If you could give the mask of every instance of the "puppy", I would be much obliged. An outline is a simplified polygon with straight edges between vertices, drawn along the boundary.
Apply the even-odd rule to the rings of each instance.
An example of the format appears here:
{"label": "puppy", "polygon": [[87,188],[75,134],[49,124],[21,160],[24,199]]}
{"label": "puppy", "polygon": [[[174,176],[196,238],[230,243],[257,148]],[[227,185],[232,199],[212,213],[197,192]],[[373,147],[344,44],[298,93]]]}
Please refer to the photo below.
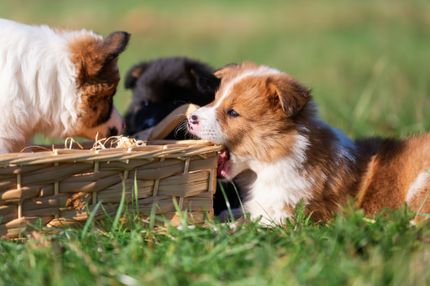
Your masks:
{"label": "puppy", "polygon": [[361,207],[370,216],[385,208],[396,209],[406,203],[410,208],[418,213],[430,213],[430,133],[403,140],[373,138],[355,141],[351,140],[338,130],[329,126],[319,118],[309,90],[289,75],[272,68],[246,63],[239,65],[226,67],[215,74],[222,79],[215,101],[191,114],[188,119],[189,131],[201,138],[225,145],[229,153],[220,167],[224,176],[231,179],[244,170],[251,169],[256,175],[244,204],[252,219],[259,219],[262,224],[282,223],[285,219],[292,216],[294,208],[300,201],[304,201],[306,213],[317,221],[325,221],[331,218],[346,202],[348,198],[354,198],[357,207]]}
{"label": "puppy", "polygon": [[83,136],[91,139],[113,135],[122,132],[123,126],[121,117],[113,106],[113,98],[120,78],[117,66],[117,57],[126,48],[130,35],[125,32],[115,32],[104,38],[90,31],[84,30],[72,31],[53,29],[46,26],[30,26],[0,18],[0,107],[2,115],[0,117],[0,153],[20,151],[36,133],[40,132],[49,137],[63,138],[70,136]]}
{"label": "puppy", "polygon": [[[132,101],[125,116],[126,126],[126,135],[132,135],[138,132],[154,126],[172,111],[179,106],[186,103],[191,103],[199,105],[206,105],[214,99],[215,91],[218,87],[219,83],[219,79],[213,75],[213,69],[207,65],[196,60],[183,57],[169,57],[167,58],[161,58],[135,65],[128,71],[125,82],[125,88],[133,90],[133,96]],[[184,139],[185,133],[181,133],[176,136],[172,136],[176,139]]]}
{"label": "puppy", "polygon": [[[210,66],[196,60],[183,57],[167,57],[141,63],[134,66],[128,71],[125,82],[125,87],[133,90],[133,98],[125,117],[126,125],[126,135],[133,135],[140,131],[153,127],[172,111],[179,106],[185,103],[192,103],[202,106],[207,104],[214,100],[220,81],[213,73],[214,71]],[[216,216],[220,215],[221,220],[228,220],[226,200],[219,186],[222,186],[230,206],[234,208],[240,207],[240,199],[231,183],[223,182],[219,182],[217,190],[214,197],[214,212]],[[165,138],[170,139],[182,140],[190,138],[189,134],[183,130],[176,130]]]}

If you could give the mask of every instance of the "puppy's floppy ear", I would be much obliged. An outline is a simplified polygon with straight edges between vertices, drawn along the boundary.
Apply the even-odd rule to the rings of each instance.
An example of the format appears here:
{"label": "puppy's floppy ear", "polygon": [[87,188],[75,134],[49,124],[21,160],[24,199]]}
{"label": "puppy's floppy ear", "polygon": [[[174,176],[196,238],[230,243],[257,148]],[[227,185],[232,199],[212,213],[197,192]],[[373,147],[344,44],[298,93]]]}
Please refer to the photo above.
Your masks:
{"label": "puppy's floppy ear", "polygon": [[82,37],[72,42],[70,48],[74,57],[74,61],[77,63],[81,70],[79,75],[84,79],[92,78],[100,76],[103,72],[107,71],[106,67],[110,66],[113,61],[116,60],[119,54],[124,51],[130,38],[130,34],[123,32],[114,32],[102,40],[92,37]]}
{"label": "puppy's floppy ear", "polygon": [[112,33],[106,37],[103,41],[101,45],[101,52],[103,59],[101,59],[105,62],[103,64],[109,63],[111,61],[117,58],[125,49],[126,48],[130,38],[130,34],[126,32],[121,31],[117,31]]}
{"label": "puppy's floppy ear", "polygon": [[226,65],[216,70],[214,73],[215,76],[220,79],[226,75],[228,73],[234,68],[238,67],[239,65],[235,63],[231,63]]}
{"label": "puppy's floppy ear", "polygon": [[209,94],[213,94],[213,97],[209,101],[213,100],[215,92],[218,88],[220,83],[220,79],[213,75],[211,68],[203,64],[198,63],[196,64],[190,64],[187,68],[192,80],[193,80],[197,89],[200,93]]}
{"label": "puppy's floppy ear", "polygon": [[136,85],[136,83],[139,78],[149,66],[149,63],[141,63],[132,67],[127,73],[125,79],[125,88],[128,89],[133,89]]}
{"label": "puppy's floppy ear", "polygon": [[287,75],[277,75],[268,77],[267,82],[267,86],[269,94],[269,100],[273,103],[281,106],[282,110],[285,112],[288,117],[292,117],[299,113],[306,105],[311,98],[310,90],[302,85],[298,82],[292,78]]}

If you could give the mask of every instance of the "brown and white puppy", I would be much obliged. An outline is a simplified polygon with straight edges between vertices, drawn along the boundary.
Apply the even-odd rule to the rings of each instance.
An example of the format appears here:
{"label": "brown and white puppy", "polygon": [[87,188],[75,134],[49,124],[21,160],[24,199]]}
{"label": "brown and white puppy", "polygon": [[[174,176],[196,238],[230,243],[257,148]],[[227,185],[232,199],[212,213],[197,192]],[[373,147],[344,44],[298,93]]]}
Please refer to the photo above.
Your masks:
{"label": "brown and white puppy", "polygon": [[120,78],[117,66],[117,57],[125,49],[130,37],[127,32],[114,32],[105,38],[90,31],[85,30],[73,31],[53,29],[46,26],[30,26],[0,18],[0,153],[17,151],[21,150],[34,134],[39,132],[51,137],[63,138],[70,136],[83,136],[91,139],[112,135],[122,132],[123,125],[121,117],[113,106],[113,98]]}
{"label": "brown and white puppy", "polygon": [[253,219],[261,218],[263,224],[279,223],[291,216],[294,208],[302,200],[305,204],[306,212],[318,221],[324,221],[331,218],[350,197],[354,198],[357,206],[363,208],[367,215],[372,215],[384,208],[398,209],[406,202],[416,213],[430,213],[430,135],[426,134],[405,140],[383,139],[374,138],[356,141],[351,140],[338,130],[330,127],[319,118],[309,90],[287,74],[272,68],[246,63],[224,68],[215,74],[223,80],[213,103],[199,109],[188,117],[189,131],[200,138],[225,145],[231,155],[222,157],[229,160],[219,165],[225,177],[231,179],[246,169],[251,169],[257,176],[250,186],[249,194],[244,204]]}

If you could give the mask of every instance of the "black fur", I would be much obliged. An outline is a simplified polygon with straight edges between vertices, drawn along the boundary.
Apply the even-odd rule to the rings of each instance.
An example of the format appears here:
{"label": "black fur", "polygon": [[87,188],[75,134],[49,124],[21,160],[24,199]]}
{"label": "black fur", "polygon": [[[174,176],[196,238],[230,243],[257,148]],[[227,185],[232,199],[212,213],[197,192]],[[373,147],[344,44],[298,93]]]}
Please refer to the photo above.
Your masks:
{"label": "black fur", "polygon": [[[175,108],[185,103],[193,103],[202,106],[208,104],[214,99],[214,95],[220,80],[213,75],[213,69],[207,65],[197,61],[183,57],[168,57],[141,63],[134,66],[128,71],[125,81],[125,87],[133,90],[133,97],[132,102],[125,116],[127,135],[131,135],[139,131],[146,129],[155,125]],[[181,135],[178,139],[183,139]]]}
{"label": "black fur", "polygon": [[[219,86],[220,80],[212,74],[214,70],[209,66],[196,60],[183,57],[168,57],[140,63],[132,67],[127,73],[125,80],[125,88],[133,90],[133,98],[125,117],[127,135],[132,135],[155,125],[177,107],[186,103],[193,103],[202,106],[207,104],[214,100],[215,93]],[[229,183],[221,183],[232,208],[239,207],[240,204],[233,186]],[[226,204],[220,188],[218,188],[214,198],[214,209],[216,215],[226,209]],[[167,138],[180,140],[187,139],[186,133],[180,131],[169,134]]]}

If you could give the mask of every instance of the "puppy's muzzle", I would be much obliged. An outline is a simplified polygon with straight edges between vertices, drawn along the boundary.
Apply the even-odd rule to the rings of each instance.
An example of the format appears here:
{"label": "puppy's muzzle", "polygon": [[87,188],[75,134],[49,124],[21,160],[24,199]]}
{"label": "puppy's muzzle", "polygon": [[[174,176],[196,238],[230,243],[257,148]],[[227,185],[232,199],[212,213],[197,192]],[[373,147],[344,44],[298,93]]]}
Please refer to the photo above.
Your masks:
{"label": "puppy's muzzle", "polygon": [[113,108],[110,117],[108,121],[100,125],[93,128],[87,129],[80,132],[80,134],[88,138],[93,140],[97,137],[98,138],[104,138],[118,135],[122,134],[125,128],[125,125],[123,120],[116,108]]}
{"label": "puppy's muzzle", "polygon": [[195,129],[192,127],[195,127],[199,125],[199,117],[195,114],[191,114],[188,118],[188,128],[191,130]]}
{"label": "puppy's muzzle", "polygon": [[107,137],[116,136],[122,134],[124,130],[125,125],[123,120],[116,108],[113,108],[112,111],[110,119],[104,124],[105,126],[105,130],[100,133],[104,134]]}

